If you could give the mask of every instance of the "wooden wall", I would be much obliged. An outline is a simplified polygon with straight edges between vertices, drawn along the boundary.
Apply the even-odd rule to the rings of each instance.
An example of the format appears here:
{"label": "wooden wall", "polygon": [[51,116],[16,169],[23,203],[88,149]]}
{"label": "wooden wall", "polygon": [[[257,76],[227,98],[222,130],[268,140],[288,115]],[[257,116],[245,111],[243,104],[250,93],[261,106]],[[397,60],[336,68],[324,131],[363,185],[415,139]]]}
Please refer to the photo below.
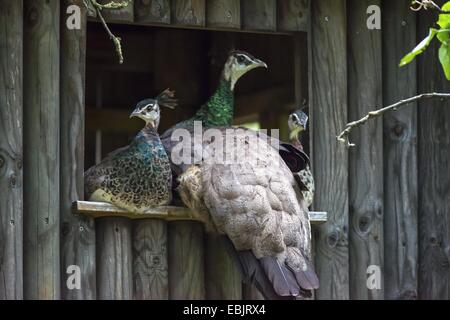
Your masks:
{"label": "wooden wall", "polygon": [[[310,75],[311,91],[313,165],[316,181],[315,211],[328,211],[329,222],[316,231],[316,265],[321,283],[317,299],[448,299],[450,291],[449,233],[450,203],[449,175],[450,157],[449,146],[450,102],[442,100],[422,101],[398,112],[392,112],[354,131],[349,139],[358,146],[349,150],[337,143],[335,136],[343,129],[346,122],[361,118],[369,111],[414,95],[427,92],[448,92],[450,86],[441,69],[437,55],[437,47],[434,43],[419,60],[404,68],[398,68],[399,60],[427,35],[428,29],[437,20],[437,12],[412,13],[409,9],[410,1],[354,1],[318,0],[312,2],[310,35],[312,66]],[[382,9],[382,30],[369,30],[366,26],[368,5],[379,5]],[[381,288],[371,290],[366,286],[367,268],[372,265],[378,266],[381,272]]]}

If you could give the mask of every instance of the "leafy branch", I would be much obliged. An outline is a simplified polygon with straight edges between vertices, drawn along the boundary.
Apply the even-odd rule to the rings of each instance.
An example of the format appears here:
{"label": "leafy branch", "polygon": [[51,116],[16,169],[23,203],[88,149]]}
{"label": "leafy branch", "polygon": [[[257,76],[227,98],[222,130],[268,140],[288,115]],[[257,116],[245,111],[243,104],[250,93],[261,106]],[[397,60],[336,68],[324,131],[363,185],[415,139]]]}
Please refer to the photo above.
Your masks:
{"label": "leafy branch", "polygon": [[407,99],[401,100],[395,103],[381,109],[374,111],[369,112],[366,116],[358,120],[351,122],[347,124],[345,130],[341,132],[337,138],[338,141],[344,144],[349,148],[356,146],[349,141],[349,136],[353,128],[366,124],[370,119],[379,117],[383,116],[387,112],[392,111],[396,111],[412,103],[423,99],[436,98],[446,99],[450,98],[450,93],[425,93]]}
{"label": "leafy branch", "polygon": [[439,59],[447,79],[450,80],[450,1],[446,2],[441,9],[434,1],[428,0],[421,0],[423,1],[414,0],[410,8],[414,11],[432,9],[437,10],[440,14],[437,22],[435,23],[441,28],[430,28],[428,36],[424,39],[409,53],[402,58],[400,62],[400,68],[408,64],[425,51],[435,37],[441,42],[441,46],[439,50]]}
{"label": "leafy branch", "polygon": [[123,55],[121,44],[121,38],[116,36],[112,33],[105,20],[102,14],[103,9],[115,10],[119,10],[128,6],[131,0],[124,0],[120,2],[116,2],[112,1],[108,3],[104,4],[100,4],[95,0],[84,0],[84,4],[89,11],[89,4],[85,1],[89,1],[89,2],[95,10],[101,22],[109,37],[113,42],[116,51],[119,57],[119,63],[122,64],[124,60]]}

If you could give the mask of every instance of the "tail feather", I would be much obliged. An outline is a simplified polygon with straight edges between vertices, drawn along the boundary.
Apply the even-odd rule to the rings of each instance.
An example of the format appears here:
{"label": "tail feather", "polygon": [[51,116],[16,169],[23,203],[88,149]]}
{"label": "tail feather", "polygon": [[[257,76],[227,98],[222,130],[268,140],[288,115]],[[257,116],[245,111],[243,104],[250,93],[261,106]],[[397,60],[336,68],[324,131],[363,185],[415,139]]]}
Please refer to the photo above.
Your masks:
{"label": "tail feather", "polygon": [[274,257],[265,257],[259,260],[266,275],[270,281],[276,293],[281,296],[285,297],[289,296],[294,298],[300,294],[300,288],[292,271],[288,269],[283,265]]}

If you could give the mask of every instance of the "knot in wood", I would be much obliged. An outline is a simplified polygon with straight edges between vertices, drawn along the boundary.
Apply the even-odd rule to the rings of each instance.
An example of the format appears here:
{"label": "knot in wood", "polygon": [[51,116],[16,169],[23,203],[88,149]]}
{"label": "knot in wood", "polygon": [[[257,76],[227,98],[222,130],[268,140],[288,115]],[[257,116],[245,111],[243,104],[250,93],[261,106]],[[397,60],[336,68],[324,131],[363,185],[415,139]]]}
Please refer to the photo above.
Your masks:
{"label": "knot in wood", "polygon": [[404,135],[405,128],[404,125],[400,124],[396,124],[393,128],[393,130],[392,128],[394,134],[398,137],[400,137]]}
{"label": "knot in wood", "polygon": [[0,169],[5,165],[5,161],[4,157],[0,155]]}
{"label": "knot in wood", "polygon": [[17,184],[17,179],[15,174],[13,172],[9,177],[9,183],[11,187],[11,188],[15,188]]}
{"label": "knot in wood", "polygon": [[31,28],[35,27],[38,23],[39,17],[39,13],[36,7],[32,7],[29,11],[27,16],[28,24]]}
{"label": "knot in wood", "polygon": [[363,233],[366,233],[369,229],[371,220],[369,216],[364,216],[366,215],[362,216],[361,216],[358,221],[358,226],[359,230]]}
{"label": "knot in wood", "polygon": [[157,255],[156,255],[152,257],[152,262],[154,266],[156,266],[160,265],[161,261],[160,257]]}
{"label": "knot in wood", "polygon": [[330,233],[327,238],[327,242],[329,247],[334,248],[337,244],[339,239],[339,235],[337,231],[334,231]]}

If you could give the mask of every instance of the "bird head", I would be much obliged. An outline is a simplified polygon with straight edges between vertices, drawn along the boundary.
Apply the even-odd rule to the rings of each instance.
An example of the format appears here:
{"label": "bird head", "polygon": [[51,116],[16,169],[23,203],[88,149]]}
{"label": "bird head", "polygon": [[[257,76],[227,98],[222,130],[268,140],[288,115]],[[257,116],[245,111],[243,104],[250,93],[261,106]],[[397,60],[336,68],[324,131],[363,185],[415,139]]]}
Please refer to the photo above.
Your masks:
{"label": "bird head", "polygon": [[242,51],[232,51],[229,56],[225,65],[223,73],[225,80],[229,81],[231,85],[231,89],[233,90],[236,83],[243,75],[252,70],[256,68],[261,67],[268,68],[266,63],[254,57],[250,54],[246,52]]}
{"label": "bird head", "polygon": [[174,97],[174,92],[167,89],[155,98],[145,99],[139,102],[136,106],[133,112],[131,113],[130,118],[137,117],[145,121],[147,125],[157,129],[160,121],[160,105],[169,108],[174,109],[177,104],[177,101]]}
{"label": "bird head", "polygon": [[291,139],[297,138],[300,133],[306,130],[307,127],[308,117],[305,112],[302,111],[302,110],[298,110],[290,114],[288,121],[288,127],[289,125]]}

